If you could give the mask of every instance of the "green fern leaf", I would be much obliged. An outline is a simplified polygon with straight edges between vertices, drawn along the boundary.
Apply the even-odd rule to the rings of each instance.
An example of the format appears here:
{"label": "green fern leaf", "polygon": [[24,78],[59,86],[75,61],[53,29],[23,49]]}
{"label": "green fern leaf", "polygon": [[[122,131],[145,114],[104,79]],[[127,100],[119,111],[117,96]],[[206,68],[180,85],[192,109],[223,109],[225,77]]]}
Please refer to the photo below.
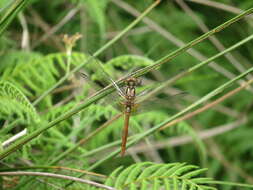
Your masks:
{"label": "green fern leaf", "polygon": [[[39,56],[32,56],[28,59],[21,59],[19,60],[13,59],[13,62],[17,62],[12,70],[8,71],[8,74],[4,73],[4,80],[7,80],[20,87],[20,90],[24,93],[29,96],[38,96],[56,83],[61,75],[67,68],[66,59],[67,61],[67,55],[64,53],[54,53],[43,57]],[[69,64],[76,66],[86,61],[89,56],[85,54],[73,52],[71,55],[71,63]]]}
{"label": "green fern leaf", "polygon": [[171,190],[171,188],[169,180],[165,179],[163,179],[163,182],[166,190]]}
{"label": "green fern leaf", "polygon": [[182,190],[186,190],[187,186],[187,185],[186,181],[183,181],[181,188]]}
{"label": "green fern leaf", "polygon": [[182,169],[182,165],[183,166],[186,164],[184,163],[179,163],[169,169],[168,171],[163,174],[165,175],[172,176],[176,176],[175,175],[178,169]]}
{"label": "green fern leaf", "polygon": [[118,174],[121,170],[122,172],[123,166],[122,166],[120,167],[119,167],[111,173],[110,177],[106,180],[105,185],[111,186],[114,185],[114,182],[117,177]]}
{"label": "green fern leaf", "polygon": [[[26,97],[16,86],[9,82],[5,81],[0,81],[0,100],[1,105],[14,105],[18,106],[13,108],[15,109],[8,110],[9,114],[14,114],[10,112],[13,111],[14,113],[18,113],[18,115],[22,115],[21,113],[27,114],[31,118],[36,122],[39,122],[39,117],[35,109],[28,99]],[[10,100],[4,102],[3,100]],[[0,111],[4,111],[2,108]]]}
{"label": "green fern leaf", "polygon": [[179,187],[177,186],[179,186],[177,178],[173,178],[173,188],[174,190],[178,190]]}
{"label": "green fern leaf", "polygon": [[188,173],[182,176],[183,177],[186,179],[194,177],[202,173],[208,169],[204,168],[203,169],[199,169]]}
{"label": "green fern leaf", "polygon": [[127,178],[129,173],[131,173],[131,172],[135,167],[135,165],[133,165],[129,167],[122,171],[117,178],[115,182],[115,187],[118,188],[122,185],[120,184],[122,184],[126,181],[126,177]]}
{"label": "green fern leaf", "polygon": [[130,183],[131,181],[131,179],[136,178],[140,172],[141,170],[142,172],[142,167],[146,165],[150,165],[152,163],[148,162],[142,162],[144,163],[140,163],[138,166],[134,167],[134,170],[133,168],[131,172],[130,172],[126,181],[126,183]]}
{"label": "green fern leaf", "polygon": [[157,170],[159,170],[162,166],[164,164],[158,164],[154,165],[151,163],[148,165],[152,165],[150,166],[143,171],[139,176],[137,179],[138,180],[146,177],[152,175],[152,173],[156,171]]}
{"label": "green fern leaf", "polygon": [[144,180],[142,180],[141,185],[141,190],[146,190],[147,189],[149,184],[148,181]]}
{"label": "green fern leaf", "polygon": [[168,172],[168,169],[176,165],[178,163],[171,163],[173,164],[168,164],[164,165],[163,163],[164,166],[163,167],[159,167],[159,169],[157,171],[153,172],[152,176],[156,176],[166,172],[167,170]]}
{"label": "green fern leaf", "polygon": [[[191,165],[187,165],[184,163],[157,164],[148,162],[144,163],[139,163],[132,165],[125,169],[121,167],[115,170],[111,175],[106,182],[106,184],[114,187],[118,189],[128,189],[132,190],[139,189],[153,189],[155,190],[164,188],[167,190],[173,189],[174,190],[184,190],[188,189],[201,190],[206,190],[211,189],[215,190],[216,188],[207,185],[211,182],[210,178],[198,177],[202,173],[207,169],[196,169],[199,167]],[[117,178],[113,180],[112,178]]]}

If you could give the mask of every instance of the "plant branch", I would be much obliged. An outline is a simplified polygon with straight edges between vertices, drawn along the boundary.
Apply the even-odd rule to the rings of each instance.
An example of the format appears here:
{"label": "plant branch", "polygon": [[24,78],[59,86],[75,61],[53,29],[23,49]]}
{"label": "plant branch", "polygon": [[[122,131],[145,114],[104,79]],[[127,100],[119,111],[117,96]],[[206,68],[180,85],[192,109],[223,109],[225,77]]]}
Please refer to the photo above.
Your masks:
{"label": "plant branch", "polygon": [[29,172],[21,171],[18,171],[14,172],[0,172],[0,176],[36,176],[45,177],[56,178],[60,179],[69,180],[86,184],[100,188],[106,189],[109,190],[116,190],[115,188],[111,187],[92,181],[84,179],[82,179],[75,177],[59,174],[50,173],[44,172]]}
{"label": "plant branch", "polygon": [[2,16],[0,19],[0,36],[2,35],[4,31],[11,22],[20,11],[23,10],[30,0],[15,0],[10,3],[3,9],[0,10],[3,11],[7,11]]}

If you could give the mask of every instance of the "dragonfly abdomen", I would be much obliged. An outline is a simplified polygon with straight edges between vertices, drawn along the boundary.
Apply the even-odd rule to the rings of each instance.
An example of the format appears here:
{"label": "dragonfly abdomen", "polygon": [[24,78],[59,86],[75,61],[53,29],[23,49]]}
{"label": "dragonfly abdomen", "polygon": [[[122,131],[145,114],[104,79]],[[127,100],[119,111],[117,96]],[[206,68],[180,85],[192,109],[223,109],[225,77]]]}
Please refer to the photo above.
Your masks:
{"label": "dragonfly abdomen", "polygon": [[123,103],[125,106],[125,118],[123,131],[122,138],[121,152],[121,156],[123,156],[125,153],[127,140],[128,132],[129,122],[131,113],[133,108],[135,104],[136,91],[135,86],[136,88],[136,80],[135,78],[131,78],[126,81],[127,85],[126,89],[125,90],[125,102]]}

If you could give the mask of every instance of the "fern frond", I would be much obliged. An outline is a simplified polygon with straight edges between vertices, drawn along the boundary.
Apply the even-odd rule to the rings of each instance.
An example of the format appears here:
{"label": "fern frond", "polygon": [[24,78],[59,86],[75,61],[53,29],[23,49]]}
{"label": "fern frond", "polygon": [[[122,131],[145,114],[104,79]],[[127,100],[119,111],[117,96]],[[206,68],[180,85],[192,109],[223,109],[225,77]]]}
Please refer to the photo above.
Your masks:
{"label": "fern frond", "polygon": [[0,111],[5,114],[8,115],[13,115],[13,113],[15,113],[19,116],[23,118],[22,116],[27,115],[27,119],[31,118],[32,119],[37,122],[40,120],[38,115],[34,107],[26,97],[16,86],[11,83],[7,81],[0,81]]}
{"label": "fern frond", "polygon": [[118,189],[128,189],[132,190],[139,189],[150,189],[157,190],[162,188],[168,190],[213,190],[217,189],[208,185],[212,179],[198,176],[207,170],[205,169],[200,169],[196,166],[192,165],[187,165],[183,163],[157,164],[149,162],[144,162],[132,165],[125,169],[120,167],[113,172],[112,173],[105,183],[106,185],[114,187]]}
{"label": "fern frond", "polygon": [[[2,79],[10,81],[15,84],[19,87],[21,91],[30,96],[37,96],[41,94],[41,93],[49,88],[59,80],[59,78],[63,75],[67,68],[66,59],[67,61],[67,55],[64,53],[53,53],[46,56],[40,57],[35,57],[29,60],[17,60],[18,64],[6,74],[2,75],[5,77]],[[73,53],[71,57],[71,65],[79,65],[87,59],[87,55],[80,53]]]}

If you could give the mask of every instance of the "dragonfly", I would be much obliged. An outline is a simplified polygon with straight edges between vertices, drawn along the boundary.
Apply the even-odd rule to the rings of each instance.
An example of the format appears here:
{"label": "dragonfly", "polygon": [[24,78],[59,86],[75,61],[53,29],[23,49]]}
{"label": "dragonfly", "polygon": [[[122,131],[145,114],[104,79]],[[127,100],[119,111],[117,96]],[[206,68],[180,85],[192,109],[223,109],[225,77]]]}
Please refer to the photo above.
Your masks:
{"label": "dragonfly", "polygon": [[[105,80],[112,84],[116,91],[121,100],[119,103],[123,106],[124,121],[122,133],[121,148],[121,156],[124,156],[126,151],[126,147],[128,135],[129,124],[131,116],[136,110],[136,109],[139,105],[139,103],[143,100],[139,100],[141,96],[145,95],[148,91],[146,90],[143,91],[137,95],[137,86],[140,86],[141,82],[139,78],[131,76],[125,76],[126,80],[124,81],[125,85],[124,88],[119,87],[119,86],[106,71],[101,63],[91,55],[90,55],[93,60],[91,63],[93,68],[94,73],[100,75],[98,76],[102,76],[102,80]],[[83,76],[82,77],[91,82],[92,81],[90,76],[89,75],[84,73],[79,73]]]}
{"label": "dragonfly", "polygon": [[127,141],[129,124],[130,116],[134,107],[135,107],[136,93],[136,87],[138,82],[137,78],[133,77],[130,77],[130,78],[126,80],[126,84],[125,93],[124,91],[122,95],[122,91],[117,93],[121,93],[122,99],[123,97],[125,101],[121,102],[124,106],[124,114],[125,116],[123,130],[122,135],[121,152],[121,156],[124,156],[126,149],[126,145]]}
{"label": "dragonfly", "polygon": [[[138,103],[137,102],[136,87],[140,85],[141,83],[140,79],[139,79],[135,77],[124,77],[127,78],[124,82],[125,83],[125,87],[121,88],[112,78],[106,71],[103,67],[103,66],[96,58],[91,55],[89,55],[92,60],[92,62],[88,63],[94,65],[92,66],[91,67],[94,72],[94,74],[98,74],[101,78],[102,75],[102,80],[109,81],[107,82],[111,83],[116,90],[117,93],[121,98],[120,104],[123,109],[124,119],[124,123],[122,133],[121,152],[121,156],[124,156],[126,151],[126,147],[128,135],[129,123],[133,110],[137,110],[134,108],[136,108]],[[82,77],[90,83],[92,81],[91,76],[85,73],[80,73]]]}

